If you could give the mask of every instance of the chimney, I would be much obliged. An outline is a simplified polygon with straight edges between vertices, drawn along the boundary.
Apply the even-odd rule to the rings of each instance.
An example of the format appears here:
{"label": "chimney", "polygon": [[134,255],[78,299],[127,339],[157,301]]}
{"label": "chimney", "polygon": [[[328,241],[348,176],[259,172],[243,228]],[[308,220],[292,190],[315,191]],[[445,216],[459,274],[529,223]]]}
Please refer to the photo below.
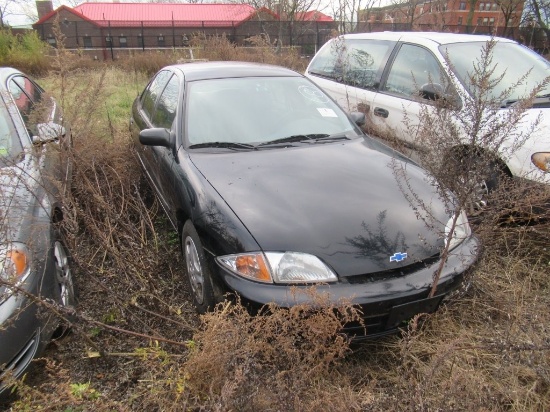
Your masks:
{"label": "chimney", "polygon": [[53,4],[51,0],[36,0],[36,6],[38,15],[38,19],[39,19],[53,11]]}

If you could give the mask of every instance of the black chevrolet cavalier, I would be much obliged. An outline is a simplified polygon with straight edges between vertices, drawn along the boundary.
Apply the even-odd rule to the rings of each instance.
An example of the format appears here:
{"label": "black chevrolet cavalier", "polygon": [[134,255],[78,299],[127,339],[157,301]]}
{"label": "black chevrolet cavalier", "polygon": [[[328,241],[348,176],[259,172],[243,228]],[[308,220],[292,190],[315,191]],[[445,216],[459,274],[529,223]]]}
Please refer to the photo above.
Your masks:
{"label": "black chevrolet cavalier", "polygon": [[[420,168],[393,150],[365,135],[357,125],[364,121],[364,116],[353,112],[349,118],[334,101],[302,75],[284,68],[246,63],[212,62],[169,66],[158,72],[134,103],[130,125],[138,157],[147,177],[170,220],[179,233],[189,282],[197,310],[202,313],[216,304],[227,291],[236,293],[253,307],[273,302],[285,308],[307,300],[309,295],[296,292],[315,284],[334,301],[346,298],[361,307],[365,318],[364,325],[349,325],[347,332],[354,336],[377,336],[395,331],[400,324],[418,313],[434,311],[442,300],[462,285],[463,274],[477,259],[478,241],[471,233],[466,216],[461,212],[451,243],[452,252],[440,277],[435,297],[428,298],[451,216]],[[421,218],[404,195],[405,187],[430,206],[431,224]],[[401,166],[406,172],[407,182],[400,182],[392,171]]]}

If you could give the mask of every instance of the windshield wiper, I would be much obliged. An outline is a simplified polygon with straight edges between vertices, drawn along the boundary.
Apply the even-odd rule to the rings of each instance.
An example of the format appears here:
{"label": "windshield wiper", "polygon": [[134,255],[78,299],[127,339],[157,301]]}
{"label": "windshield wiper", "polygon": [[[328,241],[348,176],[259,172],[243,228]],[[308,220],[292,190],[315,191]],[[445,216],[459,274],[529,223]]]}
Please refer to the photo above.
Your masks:
{"label": "windshield wiper", "polygon": [[269,141],[258,144],[257,148],[258,147],[263,147],[273,145],[278,145],[282,143],[298,142],[310,140],[317,138],[319,136],[329,136],[327,135],[311,134],[307,135],[301,134],[297,134],[299,135],[294,135]]}
{"label": "windshield wiper", "polygon": [[341,140],[350,140],[350,138],[344,133],[337,133],[339,134],[325,135],[318,135],[321,137],[317,137],[315,140],[319,142],[331,142]]}
{"label": "windshield wiper", "polygon": [[296,142],[300,142],[315,143],[319,142],[323,143],[326,142],[330,142],[338,140],[349,140],[345,133],[331,134],[304,134],[294,135],[266,142],[261,143],[256,147],[264,147],[279,146],[285,143]]}
{"label": "windshield wiper", "polygon": [[231,142],[217,142],[209,142],[194,144],[189,146],[190,149],[203,148],[224,148],[237,150],[241,149],[250,150],[254,150],[257,148],[253,145],[245,143]]}

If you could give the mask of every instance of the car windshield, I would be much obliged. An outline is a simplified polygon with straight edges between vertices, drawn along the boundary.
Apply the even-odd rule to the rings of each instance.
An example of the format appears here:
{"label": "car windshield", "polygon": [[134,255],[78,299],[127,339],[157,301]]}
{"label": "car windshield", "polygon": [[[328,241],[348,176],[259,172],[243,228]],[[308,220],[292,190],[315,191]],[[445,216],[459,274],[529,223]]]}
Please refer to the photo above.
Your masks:
{"label": "car windshield", "polygon": [[229,78],[191,82],[187,90],[187,139],[189,145],[199,147],[214,143],[219,147],[229,147],[245,149],[270,142],[282,142],[311,141],[324,138],[339,137],[347,138],[357,136],[357,129],[340,108],[317,87],[306,79],[299,77],[250,77],[248,78]]}
{"label": "car windshield", "polygon": [[11,166],[15,160],[22,151],[21,143],[14,129],[14,127],[3,101],[0,98],[0,167]]}
{"label": "car windshield", "polygon": [[[501,98],[506,90],[514,85],[528,72],[530,73],[519,86],[512,89],[511,94],[506,96],[506,100],[517,100],[528,96],[535,87],[544,81],[550,74],[550,65],[548,61],[529,49],[515,43],[497,42],[493,50],[491,66],[495,68],[492,78],[497,80],[501,75],[503,79],[496,83],[491,92],[492,98]],[[472,85],[468,77],[474,73],[474,64],[481,61],[482,51],[487,42],[469,42],[444,45],[439,47],[443,56],[448,56],[454,72],[469,92],[472,93]],[[545,95],[550,93],[550,86],[538,94]]]}

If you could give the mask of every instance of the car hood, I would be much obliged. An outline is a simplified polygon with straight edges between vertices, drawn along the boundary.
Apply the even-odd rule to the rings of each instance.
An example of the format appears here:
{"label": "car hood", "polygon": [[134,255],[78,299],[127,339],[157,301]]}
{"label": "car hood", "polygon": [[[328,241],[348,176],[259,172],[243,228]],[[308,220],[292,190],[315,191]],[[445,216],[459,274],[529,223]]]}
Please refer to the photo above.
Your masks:
{"label": "car hood", "polygon": [[[386,152],[397,154],[367,138],[338,143],[305,145],[299,147],[268,149],[244,152],[202,153],[192,152],[190,156],[194,164],[235,213],[256,240],[263,251],[294,251],[316,255],[328,264],[342,277],[373,273],[394,269],[438,255],[442,242],[442,231],[448,217],[435,189],[427,183],[424,171],[403,158],[394,161]],[[436,230],[430,230],[407,200],[392,170],[392,164],[402,165],[407,174],[407,186],[429,206],[439,222],[435,223]],[[407,253],[408,258],[400,263],[389,259],[397,253]]]}

